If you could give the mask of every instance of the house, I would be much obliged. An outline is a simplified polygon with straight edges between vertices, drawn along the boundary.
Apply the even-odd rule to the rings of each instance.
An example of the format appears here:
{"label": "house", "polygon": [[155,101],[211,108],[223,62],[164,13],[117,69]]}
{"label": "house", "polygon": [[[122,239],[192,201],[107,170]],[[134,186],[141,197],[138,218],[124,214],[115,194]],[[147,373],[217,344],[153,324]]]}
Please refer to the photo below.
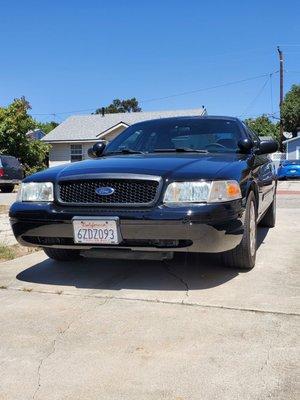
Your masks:
{"label": "house", "polygon": [[289,160],[300,160],[300,132],[298,132],[298,136],[288,139],[283,142],[286,146],[286,159]]}
{"label": "house", "polygon": [[99,114],[95,115],[81,115],[71,116],[45,136],[42,140],[51,145],[49,157],[49,165],[53,166],[65,163],[79,161],[88,158],[87,151],[96,142],[104,139],[110,141],[118,135],[129,126],[135,123],[147,120],[169,117],[184,116],[199,116],[207,114],[205,108],[197,109],[147,112],[123,113],[107,114],[103,115]]}
{"label": "house", "polygon": [[42,130],[37,128],[38,129],[30,130],[26,133],[26,135],[29,139],[36,140],[40,140],[46,135]]}

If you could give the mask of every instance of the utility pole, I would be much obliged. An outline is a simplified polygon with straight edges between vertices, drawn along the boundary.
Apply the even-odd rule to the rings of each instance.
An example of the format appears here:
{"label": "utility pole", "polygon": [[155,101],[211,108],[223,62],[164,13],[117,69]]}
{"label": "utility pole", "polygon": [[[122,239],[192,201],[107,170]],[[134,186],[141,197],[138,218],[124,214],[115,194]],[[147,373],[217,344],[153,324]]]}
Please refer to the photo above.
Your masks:
{"label": "utility pole", "polygon": [[281,108],[283,103],[283,70],[284,72],[283,65],[283,53],[280,49],[278,45],[277,47],[278,55],[279,55],[280,69],[280,100],[279,104],[280,110],[280,151],[283,151],[283,141],[284,139],[283,134],[284,130],[282,114]]}

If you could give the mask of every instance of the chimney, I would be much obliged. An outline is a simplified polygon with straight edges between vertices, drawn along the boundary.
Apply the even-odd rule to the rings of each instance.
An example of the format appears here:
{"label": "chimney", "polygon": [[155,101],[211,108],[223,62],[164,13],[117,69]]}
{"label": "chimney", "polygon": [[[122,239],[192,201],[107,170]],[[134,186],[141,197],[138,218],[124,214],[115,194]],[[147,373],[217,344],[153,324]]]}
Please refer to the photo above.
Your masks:
{"label": "chimney", "polygon": [[103,118],[105,115],[105,109],[103,106],[101,109],[101,114]]}

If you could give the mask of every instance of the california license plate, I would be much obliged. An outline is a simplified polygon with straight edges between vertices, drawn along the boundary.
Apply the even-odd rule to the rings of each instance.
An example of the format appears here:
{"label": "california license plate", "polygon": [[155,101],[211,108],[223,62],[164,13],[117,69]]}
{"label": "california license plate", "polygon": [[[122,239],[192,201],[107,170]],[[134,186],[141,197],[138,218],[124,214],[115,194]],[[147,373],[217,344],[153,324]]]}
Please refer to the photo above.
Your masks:
{"label": "california license plate", "polygon": [[118,244],[120,241],[120,236],[118,226],[118,218],[107,219],[97,218],[92,218],[74,217],[72,223],[73,221],[74,242],[80,244]]}

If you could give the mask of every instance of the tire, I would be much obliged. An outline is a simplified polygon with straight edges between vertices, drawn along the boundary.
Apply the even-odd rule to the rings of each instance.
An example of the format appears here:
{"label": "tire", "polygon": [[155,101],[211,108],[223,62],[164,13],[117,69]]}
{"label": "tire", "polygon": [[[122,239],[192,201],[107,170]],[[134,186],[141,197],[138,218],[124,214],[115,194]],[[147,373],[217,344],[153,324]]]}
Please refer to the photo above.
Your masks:
{"label": "tire", "polygon": [[14,185],[12,184],[3,184],[5,185],[1,185],[0,188],[1,192],[5,193],[9,193],[13,192],[14,188]]}
{"label": "tire", "polygon": [[276,195],[274,195],[274,197],[273,201],[269,207],[266,213],[262,219],[259,224],[259,226],[268,228],[272,228],[275,227],[276,221]]}
{"label": "tire", "polygon": [[255,264],[256,257],[257,243],[257,213],[256,202],[255,197],[253,192],[251,191],[248,196],[246,204],[245,217],[244,228],[244,232],[242,240],[240,244],[235,248],[222,254],[222,257],[224,265],[231,268],[237,268],[245,270],[249,270],[253,268]]}
{"label": "tire", "polygon": [[65,249],[57,249],[48,247],[43,248],[43,249],[46,255],[50,258],[59,261],[71,261],[78,260],[80,257],[80,252],[79,250]]}

